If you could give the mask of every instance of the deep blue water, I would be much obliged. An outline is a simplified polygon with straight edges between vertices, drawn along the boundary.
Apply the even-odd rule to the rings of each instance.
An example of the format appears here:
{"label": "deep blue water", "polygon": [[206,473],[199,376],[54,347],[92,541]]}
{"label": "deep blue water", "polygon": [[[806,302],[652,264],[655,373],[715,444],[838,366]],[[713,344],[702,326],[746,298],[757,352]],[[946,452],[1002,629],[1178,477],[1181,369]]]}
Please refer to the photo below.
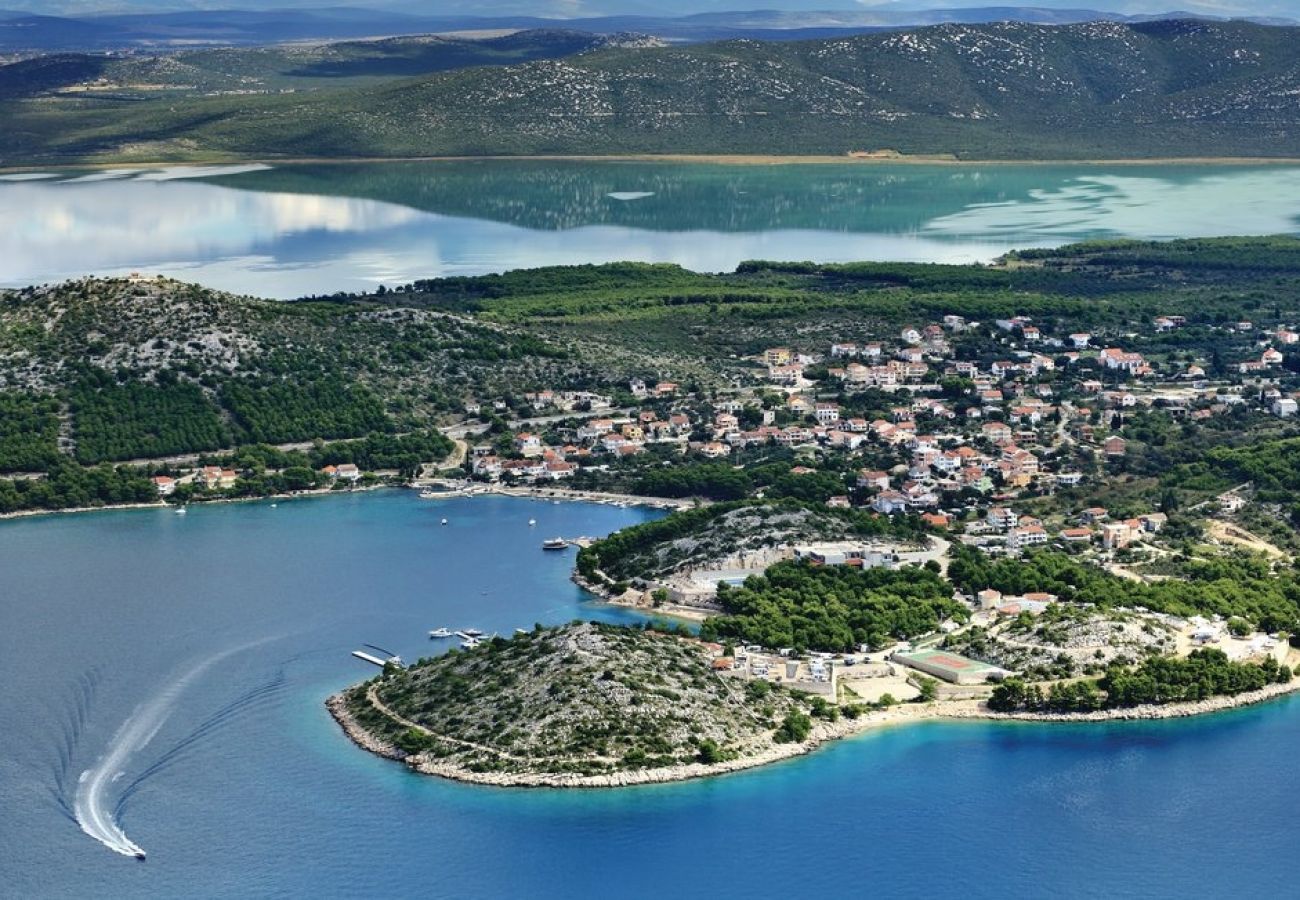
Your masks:
{"label": "deep blue water", "polygon": [[[587,602],[567,579],[571,556],[541,552],[542,536],[604,533],[648,516],[634,509],[482,498],[431,504],[404,492],[283,503],[194,508],[184,517],[161,511],[105,513],[0,523],[0,894],[7,897],[286,896],[558,897],[1064,897],[1293,896],[1294,801],[1300,778],[1290,760],[1300,742],[1300,704],[1294,699],[1198,720],[1098,726],[924,724],[869,734],[776,766],[695,783],[593,792],[490,789],[420,777],[353,747],[321,706],[328,693],[371,673],[348,653],[368,640],[413,658],[428,649],[427,629],[446,624],[502,631],[581,616],[620,619],[625,615]],[[150,852],[145,864],[113,853],[83,833],[62,807],[129,717],[162,705],[182,674],[228,650],[272,638],[218,659],[185,685],[153,740],[128,759],[110,792],[126,834]]]}

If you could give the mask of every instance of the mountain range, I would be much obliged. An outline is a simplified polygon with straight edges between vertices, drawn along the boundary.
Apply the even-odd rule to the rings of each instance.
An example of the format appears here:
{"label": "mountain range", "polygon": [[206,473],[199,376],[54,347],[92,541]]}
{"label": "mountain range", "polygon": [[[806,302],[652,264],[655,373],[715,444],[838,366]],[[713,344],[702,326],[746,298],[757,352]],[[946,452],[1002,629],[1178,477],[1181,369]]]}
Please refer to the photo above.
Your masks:
{"label": "mountain range", "polygon": [[11,126],[0,133],[0,154],[9,161],[532,155],[721,154],[839,155],[863,151],[985,159],[1058,159],[1188,157],[1300,157],[1300,30],[1239,22],[1159,21],[1134,23],[944,25],[824,40],[788,42],[735,41],[679,46],[612,46],[514,65],[470,68],[306,93],[181,98],[155,89],[136,96],[94,92],[8,102],[0,110]]}
{"label": "mountain range", "polygon": [[[427,33],[560,28],[601,34],[638,32],[676,41],[704,41],[734,39],[786,40],[841,36],[868,31],[950,23],[976,24],[1007,21],[1041,24],[1067,24],[1094,21],[1139,22],[1153,19],[1207,17],[1201,12],[1125,14],[1103,9],[1035,6],[989,6],[925,9],[872,8],[802,11],[777,10],[705,12],[687,15],[630,13],[560,17],[524,13],[492,14],[493,5],[476,11],[475,5],[445,3],[435,15],[346,7],[298,9],[224,9],[80,16],[50,15],[21,11],[0,12],[0,50],[37,52],[183,48],[198,45],[263,45],[287,41],[328,40]],[[1256,20],[1264,24],[1287,24],[1287,19],[1256,14]]]}

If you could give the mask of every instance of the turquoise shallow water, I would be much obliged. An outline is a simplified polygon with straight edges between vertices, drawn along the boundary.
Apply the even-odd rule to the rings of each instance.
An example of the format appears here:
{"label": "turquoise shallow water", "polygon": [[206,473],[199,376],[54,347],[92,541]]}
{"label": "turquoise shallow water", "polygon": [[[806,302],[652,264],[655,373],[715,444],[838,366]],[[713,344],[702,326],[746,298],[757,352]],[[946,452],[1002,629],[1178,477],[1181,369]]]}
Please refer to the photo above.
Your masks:
{"label": "turquoise shallow water", "polygon": [[15,224],[0,232],[0,285],[19,286],[97,273],[159,272],[220,288],[280,298],[402,284],[418,278],[476,274],[536,266],[628,260],[676,263],[698,271],[729,271],[746,259],[983,262],[1016,247],[1051,246],[1094,237],[1162,238],[1300,233],[1300,167],[1173,165],[839,165],[720,166],[697,163],[494,161],[313,165],[242,171],[245,167],[0,177],[0,220]]}
{"label": "turquoise shallow water", "polygon": [[[0,523],[0,853],[0,897],[266,896],[589,897],[839,896],[962,897],[1134,897],[1295,895],[1290,867],[1298,776],[1289,761],[1300,738],[1300,704],[1293,699],[1198,720],[1093,726],[933,724],[895,728],[844,741],[802,759],[702,782],[594,792],[490,789],[427,779],[360,751],[341,734],[321,705],[325,695],[369,673],[348,652],[369,640],[413,658],[429,646],[424,631],[442,624],[500,630],[581,616],[628,617],[585,601],[566,577],[572,557],[540,551],[542,536],[602,533],[646,517],[645,511],[482,498],[434,505],[397,493],[283,503],[194,508],[187,517],[149,510]],[[180,691],[154,738],[128,757],[108,796],[128,836],[150,852],[145,864],[115,854],[83,833],[65,811],[81,771],[96,764],[128,717],[155,708],[182,672],[233,647],[267,637],[269,641],[216,660]]]}

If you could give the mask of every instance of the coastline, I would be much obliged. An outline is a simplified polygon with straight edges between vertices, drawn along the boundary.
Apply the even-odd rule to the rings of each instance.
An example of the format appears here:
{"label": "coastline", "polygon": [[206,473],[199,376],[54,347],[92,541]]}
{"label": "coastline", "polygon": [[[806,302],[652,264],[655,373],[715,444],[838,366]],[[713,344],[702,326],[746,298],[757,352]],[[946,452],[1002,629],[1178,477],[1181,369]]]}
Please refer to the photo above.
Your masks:
{"label": "coastline", "polygon": [[[528,499],[596,503],[670,510],[694,508],[698,503],[693,499],[649,497],[611,492],[592,491],[549,486],[534,486],[528,485],[510,486],[497,483],[472,483],[467,489],[446,490],[446,499],[452,499],[488,495],[497,495]],[[443,498],[432,496],[423,499],[435,501]],[[417,483],[411,486],[417,490],[425,486]]]}
{"label": "coastline", "polygon": [[[327,488],[245,497],[215,498],[192,501],[184,506],[202,506],[224,504],[249,503],[260,501],[286,501],[303,498],[330,496],[336,494],[366,493],[393,488],[394,485],[379,484],[367,487],[355,487],[339,491]],[[162,510],[183,508],[160,500],[150,503],[144,502],[50,509],[39,509],[19,510],[0,514],[0,521],[33,517],[129,510]]]}
{"label": "coastline", "polygon": [[829,165],[920,165],[966,167],[975,166],[1160,166],[1193,165],[1235,167],[1300,165],[1300,157],[1238,157],[1234,156],[1146,157],[1079,159],[958,158],[948,154],[889,155],[885,154],[859,156],[827,154],[671,154],[636,153],[619,155],[569,154],[450,156],[299,157],[218,156],[180,160],[106,160],[54,162],[48,164],[26,163],[0,167],[0,174],[116,169],[147,170],[166,168],[242,165],[288,166],[295,165],[370,165],[387,163],[526,162],[646,163],[703,164],[739,166]]}
{"label": "coastline", "polygon": [[408,755],[364,729],[347,711],[341,692],[328,697],[325,706],[347,736],[362,749],[402,763],[415,772],[473,784],[507,787],[604,788],[677,782],[728,774],[806,755],[828,743],[889,726],[930,721],[979,720],[997,722],[1017,722],[1073,724],[1187,718],[1214,714],[1279,699],[1300,690],[1300,676],[1288,682],[1233,696],[1216,696],[1203,701],[1146,706],[1073,714],[1031,713],[998,713],[987,709],[981,701],[967,700],[924,704],[906,704],[864,714],[853,720],[842,717],[837,722],[819,722],[804,743],[777,744],[749,756],[711,765],[692,763],[656,769],[630,770],[598,775],[527,773],[475,772],[434,760]]}

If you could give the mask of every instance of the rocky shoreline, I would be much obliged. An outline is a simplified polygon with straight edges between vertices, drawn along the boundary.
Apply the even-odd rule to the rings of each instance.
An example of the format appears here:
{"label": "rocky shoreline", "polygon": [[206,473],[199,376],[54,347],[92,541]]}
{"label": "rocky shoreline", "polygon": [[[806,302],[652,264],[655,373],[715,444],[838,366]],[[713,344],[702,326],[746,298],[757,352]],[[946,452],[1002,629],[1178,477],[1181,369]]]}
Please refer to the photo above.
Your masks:
{"label": "rocky shoreline", "polygon": [[374,735],[359,724],[348,710],[342,693],[328,698],[325,704],[331,715],[349,737],[360,747],[385,758],[402,762],[413,771],[474,784],[508,787],[577,787],[588,788],[617,787],[682,781],[739,771],[807,754],[827,742],[852,735],[862,728],[863,719],[818,724],[807,739],[801,743],[773,744],[759,753],[714,764],[693,763],[661,768],[630,770],[597,775],[584,775],[575,773],[477,772],[439,760],[408,754]]}
{"label": "rocky shoreline", "polygon": [[383,757],[405,763],[412,771],[469,783],[505,787],[606,788],[685,781],[735,772],[805,755],[827,743],[888,725],[935,720],[970,720],[1069,723],[1152,720],[1200,716],[1270,701],[1300,690],[1300,677],[1288,683],[1271,685],[1257,691],[1231,696],[1220,696],[1193,703],[1155,705],[1073,714],[1031,713],[1000,713],[989,710],[980,700],[900,706],[865,714],[858,718],[818,723],[805,742],[773,745],[749,756],[714,764],[693,763],[653,769],[629,770],[597,775],[550,773],[475,772],[435,759],[409,755],[365,730],[350,714],[341,694],[332,695],[326,702],[327,709],[349,737],[362,748]]}

